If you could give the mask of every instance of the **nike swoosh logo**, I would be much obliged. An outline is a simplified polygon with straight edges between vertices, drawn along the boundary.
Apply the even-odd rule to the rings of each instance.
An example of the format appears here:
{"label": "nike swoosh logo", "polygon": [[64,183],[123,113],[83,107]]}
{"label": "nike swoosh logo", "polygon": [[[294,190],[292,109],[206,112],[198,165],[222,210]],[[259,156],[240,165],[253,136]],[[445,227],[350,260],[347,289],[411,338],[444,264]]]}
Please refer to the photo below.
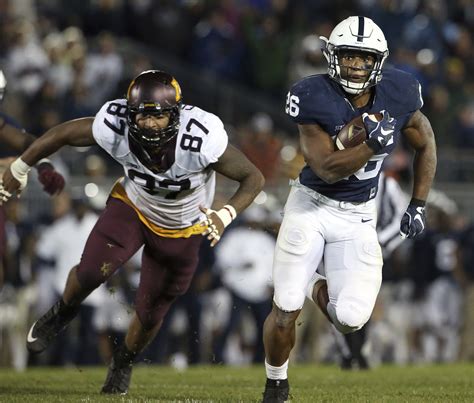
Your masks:
{"label": "nike swoosh logo", "polygon": [[387,135],[393,132],[393,130],[386,130],[383,128],[381,128],[381,133],[386,136]]}
{"label": "nike swoosh logo", "polygon": [[176,175],[174,176],[178,179],[187,175],[188,174],[184,174],[180,175]]}
{"label": "nike swoosh logo", "polygon": [[32,343],[36,341],[38,339],[34,337],[33,338],[32,332],[33,334],[33,330],[36,324],[36,321],[31,327],[27,336],[27,341],[28,343]]}
{"label": "nike swoosh logo", "polygon": [[361,222],[364,223],[371,221],[373,220],[371,219],[361,219]]}

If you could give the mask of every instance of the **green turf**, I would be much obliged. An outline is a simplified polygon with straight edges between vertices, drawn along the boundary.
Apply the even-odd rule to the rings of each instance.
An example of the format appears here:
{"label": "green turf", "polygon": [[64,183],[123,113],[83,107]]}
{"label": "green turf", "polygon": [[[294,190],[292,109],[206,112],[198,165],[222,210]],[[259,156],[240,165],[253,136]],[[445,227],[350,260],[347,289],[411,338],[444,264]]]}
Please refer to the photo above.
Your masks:
{"label": "green turf", "polygon": [[[100,396],[99,391],[106,373],[106,368],[87,367],[79,369],[49,368],[30,369],[23,373],[16,373],[11,370],[0,369],[0,402],[12,403],[23,402],[167,402],[258,402],[261,395],[265,378],[263,366],[244,368],[232,368],[221,366],[191,368],[183,372],[178,372],[169,367],[151,366],[140,366],[135,368],[130,391],[126,397],[118,397]],[[418,367],[383,367],[366,372],[344,372],[335,367],[319,366],[290,366],[290,378],[292,402],[444,402],[474,402],[474,365],[464,364]]]}

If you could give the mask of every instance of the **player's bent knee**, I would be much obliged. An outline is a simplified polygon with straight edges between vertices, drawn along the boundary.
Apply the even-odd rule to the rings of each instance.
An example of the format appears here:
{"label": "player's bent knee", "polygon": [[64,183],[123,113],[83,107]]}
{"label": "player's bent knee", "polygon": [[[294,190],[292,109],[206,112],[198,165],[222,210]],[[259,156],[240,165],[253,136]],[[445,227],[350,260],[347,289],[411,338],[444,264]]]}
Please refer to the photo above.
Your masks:
{"label": "player's bent knee", "polygon": [[275,291],[274,298],[274,302],[277,307],[282,311],[287,312],[293,312],[302,309],[305,299],[305,294],[302,290],[294,289],[284,289],[286,290]]}
{"label": "player's bent knee", "polygon": [[278,328],[285,329],[291,328],[293,326],[296,319],[298,315],[299,311],[287,312],[285,312],[277,308],[276,310],[275,323]]}
{"label": "player's bent knee", "polygon": [[356,306],[343,306],[338,309],[336,307],[336,314],[340,323],[352,329],[358,330],[367,322],[370,317],[370,313],[365,310],[361,309]]}
{"label": "player's bent knee", "polygon": [[370,317],[371,311],[359,303],[347,301],[347,302],[338,303],[336,307],[331,302],[328,306],[328,312],[334,325],[341,333],[345,334],[354,332],[363,327]]}
{"label": "player's bent knee", "polygon": [[175,300],[177,296],[165,295],[159,298],[152,306],[147,305],[140,302],[137,305],[136,313],[144,329],[148,330],[152,329],[163,320],[170,307]]}

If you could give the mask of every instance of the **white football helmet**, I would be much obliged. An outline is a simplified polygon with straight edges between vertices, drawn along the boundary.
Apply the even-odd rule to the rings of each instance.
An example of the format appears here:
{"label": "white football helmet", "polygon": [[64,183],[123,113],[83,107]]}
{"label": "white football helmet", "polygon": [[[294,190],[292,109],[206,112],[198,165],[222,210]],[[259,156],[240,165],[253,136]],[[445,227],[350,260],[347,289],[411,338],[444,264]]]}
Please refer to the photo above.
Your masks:
{"label": "white football helmet", "polygon": [[0,104],[3,99],[4,96],[7,83],[6,79],[2,70],[0,70]]}
{"label": "white football helmet", "polygon": [[[325,42],[326,46],[322,51],[328,62],[328,73],[330,77],[342,86],[345,91],[351,94],[359,94],[367,88],[377,84],[382,78],[382,68],[389,53],[386,40],[382,31],[370,18],[359,16],[351,16],[339,23],[332,31],[329,38],[321,36],[320,39]],[[357,50],[370,53],[375,57],[375,63],[366,81],[362,83],[352,82],[341,77],[341,71],[339,61],[339,50]]]}

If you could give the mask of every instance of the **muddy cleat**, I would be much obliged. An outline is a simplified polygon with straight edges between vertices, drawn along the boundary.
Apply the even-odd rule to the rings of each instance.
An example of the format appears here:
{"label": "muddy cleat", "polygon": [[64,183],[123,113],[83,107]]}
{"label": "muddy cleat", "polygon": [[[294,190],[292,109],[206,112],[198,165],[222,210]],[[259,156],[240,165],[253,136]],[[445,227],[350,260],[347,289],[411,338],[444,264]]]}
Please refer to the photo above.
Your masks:
{"label": "muddy cleat", "polygon": [[289,386],[288,379],[281,380],[277,380],[267,379],[265,387],[265,390],[263,394],[263,398],[262,403],[284,403],[289,401]]}
{"label": "muddy cleat", "polygon": [[70,322],[77,314],[79,307],[69,307],[60,299],[38,320],[32,325],[27,336],[27,348],[30,353],[37,354],[43,352],[51,343],[55,338]]}
{"label": "muddy cleat", "polygon": [[123,345],[114,355],[110,363],[105,383],[102,388],[101,393],[108,394],[119,394],[123,395],[127,394],[131,379],[133,364],[136,354],[130,351]]}
{"label": "muddy cleat", "polygon": [[117,366],[113,357],[108,370],[108,371],[106,380],[102,388],[101,393],[108,394],[120,394],[124,395],[127,394],[129,386],[131,379],[132,369],[132,365],[130,364],[125,367],[121,368]]}

